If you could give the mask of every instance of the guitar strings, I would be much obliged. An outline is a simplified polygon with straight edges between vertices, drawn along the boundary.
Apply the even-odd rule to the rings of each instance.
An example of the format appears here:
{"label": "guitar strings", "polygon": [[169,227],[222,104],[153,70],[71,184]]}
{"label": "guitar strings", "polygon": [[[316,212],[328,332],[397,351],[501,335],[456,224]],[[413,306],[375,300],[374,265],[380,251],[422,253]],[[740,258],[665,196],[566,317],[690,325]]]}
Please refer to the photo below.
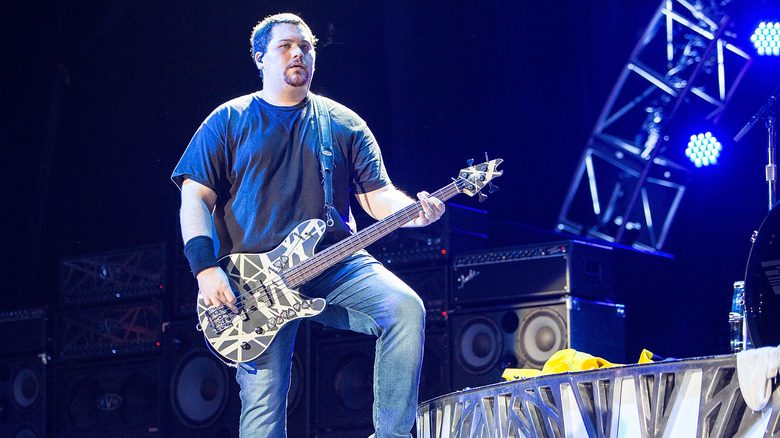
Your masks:
{"label": "guitar strings", "polygon": [[[255,296],[258,291],[265,288],[264,295],[272,295],[262,299],[263,304],[270,306],[274,298],[278,300],[283,293],[277,290],[285,285],[285,278],[291,279],[303,277],[302,271],[312,274],[309,279],[314,278],[333,265],[315,262],[313,257],[299,264],[294,266],[283,272],[269,283],[262,283],[258,286],[236,295],[237,300],[235,306],[240,312],[246,310],[247,303],[252,298],[259,302]],[[413,220],[413,216],[421,211],[421,201],[418,201],[388,217],[389,221],[383,221],[377,222],[366,228],[362,234],[365,238],[361,240],[376,240],[398,228],[389,229],[387,225],[392,223],[396,225],[401,221],[401,225]],[[462,192],[464,181],[460,179],[456,179],[450,184],[430,195],[445,201]],[[350,245],[348,241],[362,239],[354,237],[360,234],[355,234],[338,244],[332,246],[317,255],[321,255],[329,252],[336,253],[325,258],[332,259],[334,255],[342,256],[354,252],[355,244]],[[225,304],[211,311],[223,315],[231,311]],[[294,288],[304,283],[299,283],[287,287]]]}
{"label": "guitar strings", "polygon": [[[236,307],[240,312],[245,310],[244,302],[248,301],[248,295],[256,300],[255,293],[261,289],[267,289],[266,294],[273,297],[266,297],[262,300],[265,305],[270,306],[273,298],[279,298],[283,294],[276,290],[285,284],[284,278],[300,277],[299,272],[307,268],[313,268],[317,270],[311,277],[315,277],[331,266],[318,266],[311,258],[293,267],[274,278],[270,283],[262,283],[257,287],[248,290],[237,295]],[[382,232],[389,233],[386,226],[378,225],[382,224],[386,225],[392,222],[397,223],[401,220],[405,223],[412,220],[412,216],[418,214],[421,209],[421,202],[418,201],[392,215],[397,216],[389,221],[378,222],[367,228],[363,234],[367,236],[378,236],[377,239],[383,237]],[[462,187],[456,183],[462,183],[461,179],[454,182],[436,192],[432,196],[437,197],[445,201],[460,193]],[[340,249],[340,247],[347,246],[338,244],[328,248],[320,254],[330,251],[342,255],[353,250],[352,248]],[[225,305],[212,310],[223,315],[231,310]],[[450,188],[455,191],[444,193]],[[268,291],[270,285],[270,294]]]}
{"label": "guitar strings", "polygon": [[[328,268],[307,261],[312,260],[311,258],[302,263],[291,268],[274,278],[268,283],[262,283],[258,286],[250,289],[237,295],[236,309],[245,310],[244,302],[248,300],[247,296],[250,295],[256,298],[255,294],[264,288],[263,295],[271,295],[270,297],[264,296],[261,299],[264,304],[269,305],[273,299],[281,296],[281,293],[276,290],[284,285],[284,278],[292,279],[294,280],[300,277],[299,272],[305,268],[312,268],[308,271],[314,271],[312,278]],[[366,229],[365,235],[380,234],[382,230]],[[340,249],[329,251],[334,252],[340,255],[346,253],[350,249],[344,250]],[[399,218],[394,218],[385,223],[398,222]],[[415,213],[419,212],[419,208],[411,208]],[[411,207],[418,207],[419,202],[411,205]],[[218,309],[227,309],[224,305]],[[327,250],[320,254],[324,254]]]}

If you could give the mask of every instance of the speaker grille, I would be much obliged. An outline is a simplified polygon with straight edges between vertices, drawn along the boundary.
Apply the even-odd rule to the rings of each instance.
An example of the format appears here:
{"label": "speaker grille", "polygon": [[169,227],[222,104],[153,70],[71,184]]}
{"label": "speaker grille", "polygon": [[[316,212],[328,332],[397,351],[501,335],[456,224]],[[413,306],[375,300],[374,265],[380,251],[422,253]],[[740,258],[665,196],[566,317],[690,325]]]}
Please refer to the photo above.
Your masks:
{"label": "speaker grille", "polygon": [[372,336],[352,334],[330,338],[315,340],[315,359],[316,363],[315,386],[315,424],[319,430],[343,429],[370,426],[372,422],[373,388],[373,374],[374,354],[376,338]]}
{"label": "speaker grille", "polygon": [[29,355],[20,357],[7,357],[0,360],[0,436],[16,438],[41,438],[46,436],[47,419],[47,380],[46,365],[37,356]]}
{"label": "speaker grille", "polygon": [[0,312],[0,350],[5,356],[20,355],[27,353],[40,353],[46,350],[46,335],[47,313],[45,309],[39,308],[34,308]]}
{"label": "speaker grille", "polygon": [[115,357],[145,353],[158,353],[161,349],[162,303],[143,304],[67,312],[57,315],[57,334],[60,358],[68,360]]}
{"label": "speaker grille", "polygon": [[175,368],[171,382],[171,401],[174,412],[182,423],[193,428],[202,428],[213,424],[220,416],[230,395],[229,387],[230,383],[226,366],[220,362],[212,355],[205,351],[193,351],[185,356]]}
{"label": "speaker grille", "polygon": [[465,371],[474,374],[483,374],[497,366],[502,350],[502,335],[496,323],[490,318],[478,315],[462,320],[462,325],[457,331],[455,348],[457,360]]}
{"label": "speaker grille", "polygon": [[165,364],[166,392],[166,436],[194,438],[216,438],[237,436],[238,432],[240,409],[239,386],[235,380],[235,371],[224,364],[207,349],[202,333],[196,330],[194,321],[177,321],[166,326],[163,334],[164,344],[163,355]]}
{"label": "speaker grille", "polygon": [[479,310],[453,312],[449,321],[450,337],[453,341],[451,353],[453,357],[451,377],[453,390],[499,383],[505,368],[524,368],[541,369],[547,360],[560,349],[571,348],[618,363],[625,361],[625,316],[621,305],[592,302],[569,297],[559,300]]}
{"label": "speaker grille", "polygon": [[449,286],[449,270],[448,266],[435,266],[431,267],[418,269],[393,270],[394,273],[417,293],[423,301],[428,312],[439,312],[447,308],[447,293]]}
{"label": "speaker grille", "polygon": [[156,358],[117,362],[92,363],[88,366],[75,367],[65,366],[56,370],[55,379],[61,385],[56,393],[55,406],[55,436],[80,437],[119,436],[156,437],[160,436],[160,413],[162,406],[162,396],[160,359]]}
{"label": "speaker grille", "polygon": [[164,244],[159,244],[73,258],[62,261],[60,268],[60,277],[59,304],[64,307],[135,300],[164,295],[166,252]]}
{"label": "speaker grille", "polygon": [[546,361],[556,352],[569,346],[569,338],[567,328],[567,323],[563,315],[559,311],[563,309],[541,308],[531,310],[525,316],[519,330],[519,334],[515,339],[514,351],[519,355],[519,363],[525,364],[524,367],[541,369]]}

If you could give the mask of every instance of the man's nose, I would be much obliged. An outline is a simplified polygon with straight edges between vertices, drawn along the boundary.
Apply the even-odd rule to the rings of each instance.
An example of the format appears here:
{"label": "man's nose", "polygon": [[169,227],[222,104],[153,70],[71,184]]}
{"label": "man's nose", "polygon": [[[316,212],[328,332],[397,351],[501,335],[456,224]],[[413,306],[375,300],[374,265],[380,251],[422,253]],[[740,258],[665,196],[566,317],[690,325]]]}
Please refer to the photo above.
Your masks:
{"label": "man's nose", "polygon": [[302,58],[304,55],[303,49],[299,46],[296,45],[292,50],[291,53],[292,57],[297,58]]}

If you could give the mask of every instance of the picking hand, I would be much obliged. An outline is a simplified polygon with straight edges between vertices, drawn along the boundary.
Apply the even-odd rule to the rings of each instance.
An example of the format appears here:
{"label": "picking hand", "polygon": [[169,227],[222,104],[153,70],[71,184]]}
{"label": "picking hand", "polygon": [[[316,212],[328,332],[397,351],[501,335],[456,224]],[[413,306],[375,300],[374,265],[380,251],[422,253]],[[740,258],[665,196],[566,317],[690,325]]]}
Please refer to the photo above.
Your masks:
{"label": "picking hand", "polygon": [[228,277],[222,268],[215,266],[204,270],[197,274],[197,278],[200,292],[206,305],[219,307],[226,306],[234,313],[238,313],[237,307],[235,306],[236,298],[229,285]]}

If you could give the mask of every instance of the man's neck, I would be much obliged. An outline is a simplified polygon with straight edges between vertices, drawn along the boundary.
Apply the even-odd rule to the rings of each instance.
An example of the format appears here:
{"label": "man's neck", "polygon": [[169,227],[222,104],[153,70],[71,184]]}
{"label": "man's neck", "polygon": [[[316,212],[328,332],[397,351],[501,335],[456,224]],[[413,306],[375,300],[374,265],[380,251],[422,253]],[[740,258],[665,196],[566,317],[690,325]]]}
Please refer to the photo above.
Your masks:
{"label": "man's neck", "polygon": [[267,88],[263,88],[260,92],[260,97],[267,102],[276,106],[292,106],[296,105],[305,99],[308,93],[309,87],[288,87],[283,90],[275,90]]}

